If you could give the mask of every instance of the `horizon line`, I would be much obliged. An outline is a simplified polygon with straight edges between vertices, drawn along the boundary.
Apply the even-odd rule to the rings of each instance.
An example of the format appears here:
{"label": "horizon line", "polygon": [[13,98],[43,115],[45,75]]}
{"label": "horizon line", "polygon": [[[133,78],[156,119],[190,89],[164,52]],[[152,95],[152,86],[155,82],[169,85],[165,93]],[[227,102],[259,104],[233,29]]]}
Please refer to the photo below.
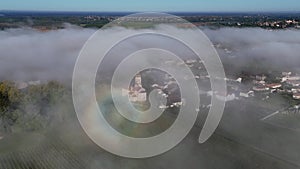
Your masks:
{"label": "horizon line", "polygon": [[299,11],[94,11],[72,10],[16,10],[0,9],[0,12],[38,12],[45,13],[50,12],[48,13],[53,13],[57,12],[57,13],[61,12],[68,13],[76,12],[81,13],[148,13],[152,12],[163,13],[300,13],[300,9]]}

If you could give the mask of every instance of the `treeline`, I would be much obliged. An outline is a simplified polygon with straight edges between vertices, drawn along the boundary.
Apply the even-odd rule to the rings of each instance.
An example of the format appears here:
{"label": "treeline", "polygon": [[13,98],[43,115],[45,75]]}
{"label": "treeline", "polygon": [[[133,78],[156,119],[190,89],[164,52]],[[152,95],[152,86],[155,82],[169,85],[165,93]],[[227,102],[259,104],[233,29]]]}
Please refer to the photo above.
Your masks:
{"label": "treeline", "polygon": [[30,27],[37,28],[37,29],[41,28],[50,29],[48,30],[55,29],[61,29],[65,28],[65,23],[69,23],[73,25],[77,25],[86,28],[100,28],[109,23],[109,19],[106,17],[100,17],[96,19],[86,19],[85,16],[57,16],[53,15],[55,16],[9,16],[1,17],[0,15],[0,30],[3,30],[11,28]]}
{"label": "treeline", "polygon": [[44,84],[35,85],[31,85],[24,89],[19,90],[14,82],[6,81],[2,81],[0,84],[0,132],[8,134],[8,133],[17,132],[31,131],[42,130],[55,124],[63,121],[67,116],[72,109],[71,98],[71,91],[59,83],[54,81],[49,82]]}

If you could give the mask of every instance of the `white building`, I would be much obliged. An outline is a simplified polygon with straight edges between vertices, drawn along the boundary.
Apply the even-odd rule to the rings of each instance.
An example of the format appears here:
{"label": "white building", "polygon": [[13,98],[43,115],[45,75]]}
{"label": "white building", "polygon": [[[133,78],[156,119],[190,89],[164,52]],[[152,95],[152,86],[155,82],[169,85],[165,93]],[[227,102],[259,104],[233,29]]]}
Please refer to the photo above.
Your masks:
{"label": "white building", "polygon": [[282,75],[286,77],[293,75],[292,74],[292,72],[282,72]]}
{"label": "white building", "polygon": [[198,61],[194,59],[189,59],[185,61],[187,62],[185,63],[189,64],[196,63]]}
{"label": "white building", "polygon": [[295,94],[298,93],[300,93],[300,88],[294,88],[290,90],[292,91],[291,92]]}
{"label": "white building", "polygon": [[271,89],[269,87],[263,86],[254,86],[253,89],[254,91],[259,92],[269,91]]}
{"label": "white building", "polygon": [[41,81],[39,80],[37,81],[30,81],[26,82],[22,81],[16,81],[15,84],[16,88],[20,90],[25,89],[30,86],[34,86],[42,84],[41,83]]}
{"label": "white building", "polygon": [[291,81],[296,81],[300,80],[300,76],[285,76],[287,77],[282,77],[282,82]]}
{"label": "white building", "polygon": [[264,75],[256,75],[256,77],[255,77],[257,81],[264,81],[267,77]]}
{"label": "white building", "polygon": [[243,79],[242,78],[238,78],[236,81],[240,83],[241,83]]}
{"label": "white building", "polygon": [[41,83],[41,81],[39,80],[37,81],[30,81],[29,80],[28,85],[40,85]]}
{"label": "white building", "polygon": [[142,79],[140,74],[139,74],[135,76],[134,83],[130,88],[129,90],[123,89],[122,90],[122,95],[124,96],[128,95],[131,102],[143,102],[147,101],[147,95],[146,91],[142,86]]}
{"label": "white building", "polygon": [[207,96],[211,96],[216,95],[217,100],[218,99],[226,102],[235,100],[236,99],[237,99],[234,93],[230,94],[225,93],[227,92],[221,93],[217,93],[212,91],[208,91],[207,94]]}
{"label": "white building", "polygon": [[22,82],[15,82],[15,84],[16,88],[20,90],[25,89],[29,86],[28,85],[26,82],[20,81]]}
{"label": "white building", "polygon": [[245,93],[247,92],[240,92],[240,97],[245,97],[246,98],[255,96],[254,95],[254,91],[248,91],[250,92]]}
{"label": "white building", "polygon": [[274,83],[270,84],[265,85],[270,88],[275,89],[282,87],[283,86],[279,83]]}
{"label": "white building", "polygon": [[295,93],[297,94],[293,94],[293,98],[299,100],[300,100],[300,93]]}
{"label": "white building", "polygon": [[287,83],[288,84],[292,85],[294,87],[299,87],[300,85],[300,81],[298,80],[288,80]]}
{"label": "white building", "polygon": [[231,93],[233,94],[229,94],[225,96],[226,95],[218,95],[217,93],[216,98],[218,99],[226,102],[235,100],[236,99],[235,94]]}

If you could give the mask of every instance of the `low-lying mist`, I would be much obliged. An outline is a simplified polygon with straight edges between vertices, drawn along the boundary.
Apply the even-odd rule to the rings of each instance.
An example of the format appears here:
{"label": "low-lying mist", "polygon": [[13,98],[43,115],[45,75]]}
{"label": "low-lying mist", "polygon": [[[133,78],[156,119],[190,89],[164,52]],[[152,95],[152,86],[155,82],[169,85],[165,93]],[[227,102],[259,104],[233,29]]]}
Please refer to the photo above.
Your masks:
{"label": "low-lying mist", "polygon": [[[94,29],[85,29],[74,26],[68,26],[64,29],[58,30],[52,30],[48,32],[41,32],[30,28],[8,29],[0,32],[0,80],[55,80],[70,83],[76,59],[83,45],[96,30]],[[215,45],[224,64],[226,71],[231,72],[238,72],[244,69],[251,69],[251,65],[259,63],[262,67],[278,68],[279,70],[297,68],[299,64],[300,42],[300,30],[278,30],[274,31],[257,28],[227,28],[213,29],[203,28],[204,32]],[[112,28],[111,33],[114,33],[116,30]],[[232,68],[234,71],[227,69]],[[108,34],[111,32],[106,30]]]}
{"label": "low-lying mist", "polygon": [[[263,140],[265,133],[259,131],[261,126],[257,126],[253,127],[252,119],[246,119],[240,115],[243,110],[245,112],[251,109],[254,113],[254,108],[247,105],[228,105],[230,109],[226,108],[229,113],[224,113],[223,121],[220,126],[222,132],[227,134],[229,138],[233,138],[241,133],[253,138],[246,137],[252,145],[256,144],[266,148],[267,152],[256,151],[257,147],[252,149],[223,137],[218,134],[214,135],[210,141],[200,146],[197,141],[199,127],[192,130],[192,137],[185,139],[183,143],[170,152],[158,157],[142,160],[123,159],[112,155],[102,150],[96,153],[90,149],[94,154],[87,155],[78,150],[80,155],[91,157],[89,163],[95,167],[93,168],[118,166],[120,168],[154,168],[171,168],[183,168],[187,166],[186,162],[194,164],[194,168],[201,166],[206,168],[210,167],[215,168],[252,168],[257,164],[268,166],[265,168],[285,168],[276,163],[286,163],[277,158],[281,158],[280,153],[274,150],[275,158],[266,155],[272,150],[278,148],[289,150],[285,146],[279,146],[276,137],[280,137],[285,138],[286,135],[280,135],[281,130],[263,126],[270,133],[269,140]],[[42,32],[30,28],[8,29],[0,32],[0,82],[4,80],[19,81],[26,81],[37,80],[46,81],[55,80],[67,85],[71,84],[74,66],[81,49],[90,36],[97,30],[95,29],[86,29],[70,25],[64,29]],[[300,60],[300,30],[293,29],[272,31],[259,28],[223,28],[217,29],[201,28],[216,47],[223,62],[227,76],[238,74],[244,70],[256,72],[257,71],[280,70],[297,70]],[[37,107],[31,106],[41,112],[53,113],[57,112],[58,116],[64,113],[68,114],[70,112],[75,118],[70,91],[66,92],[63,90],[57,94],[47,89],[57,85],[59,90],[61,86],[54,84],[42,87],[33,88],[33,92],[41,93],[45,93],[46,97],[42,95],[39,97],[44,98],[41,102],[39,98],[30,102]],[[83,137],[74,138],[74,136],[66,139],[69,143],[84,149],[87,144],[93,144],[88,139],[82,130],[77,120],[66,122],[70,116],[58,117],[68,128],[63,128],[60,132],[69,136],[73,132]],[[102,37],[109,41],[109,33],[114,33],[120,31],[135,31],[138,33],[139,30],[130,30],[125,28],[119,29],[106,29],[107,37]],[[292,153],[286,152],[283,157],[298,157]],[[41,111],[45,102],[50,105],[48,109]],[[244,129],[246,128],[252,131],[245,134]],[[52,103],[53,98],[60,101]],[[231,155],[236,152],[243,155]],[[297,163],[297,160],[292,159],[292,163]],[[271,139],[273,144],[268,144]],[[113,51],[121,53],[123,51]],[[33,112],[30,108],[28,112]],[[25,108],[24,112],[28,113]],[[232,161],[237,158],[236,162]],[[250,160],[254,158],[254,162]],[[214,163],[217,159],[218,163]],[[183,34],[185,30],[182,29]]]}
{"label": "low-lying mist", "polygon": [[40,80],[44,81],[49,80],[55,80],[63,82],[71,81],[71,77],[74,65],[79,52],[85,41],[96,31],[91,29],[86,29],[70,26],[65,29],[58,30],[54,30],[47,32],[40,32],[31,28],[15,29],[9,29],[4,31],[0,31],[0,80]]}
{"label": "low-lying mist", "polygon": [[223,64],[233,70],[228,70],[237,73],[241,70],[246,69],[252,69],[252,71],[258,67],[263,71],[267,71],[270,69],[280,71],[286,71],[290,70],[299,71],[298,65],[300,64],[299,56],[300,50],[300,30],[293,29],[281,30],[268,30],[260,28],[223,28],[215,30],[205,28],[204,31],[210,39],[217,47],[222,49],[218,51],[223,61]]}

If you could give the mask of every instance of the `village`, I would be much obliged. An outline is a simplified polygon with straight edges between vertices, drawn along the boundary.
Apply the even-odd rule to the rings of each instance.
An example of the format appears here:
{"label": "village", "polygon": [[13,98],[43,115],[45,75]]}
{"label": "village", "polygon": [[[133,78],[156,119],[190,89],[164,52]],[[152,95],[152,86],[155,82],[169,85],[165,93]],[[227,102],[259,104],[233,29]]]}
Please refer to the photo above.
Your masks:
{"label": "village", "polygon": [[[300,100],[300,75],[292,72],[281,72],[281,74],[274,77],[268,77],[268,75],[260,74],[248,75],[247,77],[225,78],[227,86],[227,92],[219,93],[211,91],[209,83],[210,77],[207,73],[201,60],[193,59],[187,59],[176,64],[171,60],[164,63],[166,66],[175,65],[179,66],[186,65],[191,69],[194,74],[193,78],[197,81],[198,85],[202,87],[199,91],[200,95],[210,98],[214,93],[218,99],[221,99],[227,102],[238,100],[252,99],[265,101],[277,95],[285,95],[293,101],[290,106],[299,110]],[[132,84],[129,89],[123,89],[123,96],[128,93],[130,101],[134,103],[142,103],[147,102],[149,92],[155,89],[160,91],[159,93],[168,100],[167,105],[162,104],[159,108],[163,109],[168,108],[179,107],[185,104],[185,99],[180,97],[180,89],[175,79],[171,76],[165,73],[164,74],[161,83],[149,83],[146,91],[141,82],[145,80],[148,84],[147,75],[155,70],[148,70],[135,76]],[[201,107],[208,108],[212,105],[208,104],[206,105],[201,105]]]}
{"label": "village", "polygon": [[[269,74],[251,74],[238,77],[231,76],[224,79],[226,81],[227,91],[222,93],[218,93],[211,91],[210,84],[210,77],[208,74],[202,61],[198,59],[186,59],[181,62],[175,63],[171,60],[164,63],[167,66],[175,65],[181,67],[179,66],[187,65],[193,73],[195,77],[185,77],[186,79],[193,78],[197,81],[198,85],[202,87],[199,91],[199,95],[209,98],[214,94],[220,99],[227,102],[238,100],[252,99],[265,101],[277,95],[284,95],[291,100],[291,107],[296,108],[299,113],[300,97],[300,75],[293,72],[281,72],[271,77]],[[167,99],[167,105],[162,104],[158,107],[162,109],[179,107],[185,104],[185,99],[180,97],[180,90],[176,80],[170,75],[163,72],[158,72],[162,75],[157,82],[152,82],[148,80],[151,73],[159,73],[153,69],[141,72],[134,77],[130,86],[129,89],[122,89],[122,96],[128,95],[131,102],[137,104],[141,104],[148,103],[148,95],[153,90],[158,90],[163,97]],[[16,88],[20,90],[26,90],[29,86],[40,85],[42,82],[39,80],[35,81],[15,81]],[[209,104],[202,104],[201,107],[208,108],[212,105]],[[143,81],[147,81],[146,83],[142,83]],[[146,88],[143,84],[148,86]]]}

